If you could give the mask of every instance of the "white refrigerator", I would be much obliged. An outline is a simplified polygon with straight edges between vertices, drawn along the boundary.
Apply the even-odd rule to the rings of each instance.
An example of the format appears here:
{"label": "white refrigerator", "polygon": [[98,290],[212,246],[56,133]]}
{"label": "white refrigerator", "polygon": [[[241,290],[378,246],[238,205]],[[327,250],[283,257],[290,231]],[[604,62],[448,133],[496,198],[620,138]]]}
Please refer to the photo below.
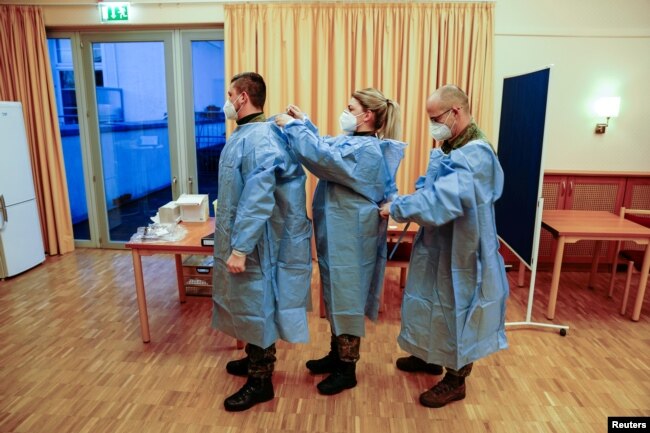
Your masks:
{"label": "white refrigerator", "polygon": [[0,102],[0,278],[12,277],[41,263],[45,260],[44,250],[37,207],[28,146],[21,103],[17,102]]}

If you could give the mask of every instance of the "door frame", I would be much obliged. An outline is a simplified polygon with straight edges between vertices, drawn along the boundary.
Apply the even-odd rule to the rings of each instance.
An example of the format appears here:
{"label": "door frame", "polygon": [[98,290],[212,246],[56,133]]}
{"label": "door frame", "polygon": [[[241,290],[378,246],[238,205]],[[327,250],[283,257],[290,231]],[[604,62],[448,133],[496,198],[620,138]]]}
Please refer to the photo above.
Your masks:
{"label": "door frame", "polygon": [[182,184],[187,187],[188,193],[193,194],[198,193],[198,174],[197,159],[196,136],[194,112],[194,95],[192,45],[192,41],[201,41],[224,40],[224,31],[221,29],[207,29],[205,30],[180,30],[180,37],[182,60],[182,69],[181,73],[182,77],[183,101],[186,108],[184,111],[184,117],[185,133],[183,139],[186,144],[184,157],[186,162],[184,166],[187,170],[187,174],[182,178],[186,181]]}

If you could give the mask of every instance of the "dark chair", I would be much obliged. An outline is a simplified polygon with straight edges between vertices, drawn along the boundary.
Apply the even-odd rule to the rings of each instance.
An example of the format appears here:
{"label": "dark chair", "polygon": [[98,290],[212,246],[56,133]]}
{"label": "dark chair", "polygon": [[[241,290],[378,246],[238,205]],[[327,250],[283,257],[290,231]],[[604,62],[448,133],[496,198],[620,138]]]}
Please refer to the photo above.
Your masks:
{"label": "dark chair", "polygon": [[[626,310],[632,274],[635,269],[640,272],[643,260],[644,250],[621,249],[622,242],[618,240],[611,276],[608,297],[612,296],[614,289],[617,268],[619,260],[623,261],[627,266],[626,279],[620,313],[624,315]],[[624,218],[643,226],[650,228],[650,210],[633,209],[629,209],[622,207],[620,211],[620,217]]]}

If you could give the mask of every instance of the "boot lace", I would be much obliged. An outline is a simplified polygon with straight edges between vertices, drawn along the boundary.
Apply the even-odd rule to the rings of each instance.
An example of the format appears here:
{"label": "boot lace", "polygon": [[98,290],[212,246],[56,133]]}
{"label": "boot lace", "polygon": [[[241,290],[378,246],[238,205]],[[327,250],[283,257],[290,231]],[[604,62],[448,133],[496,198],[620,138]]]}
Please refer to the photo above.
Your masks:
{"label": "boot lace", "polygon": [[458,388],[459,384],[457,383],[457,379],[450,375],[446,375],[440,382],[431,389],[432,394],[436,395],[440,395],[448,393]]}

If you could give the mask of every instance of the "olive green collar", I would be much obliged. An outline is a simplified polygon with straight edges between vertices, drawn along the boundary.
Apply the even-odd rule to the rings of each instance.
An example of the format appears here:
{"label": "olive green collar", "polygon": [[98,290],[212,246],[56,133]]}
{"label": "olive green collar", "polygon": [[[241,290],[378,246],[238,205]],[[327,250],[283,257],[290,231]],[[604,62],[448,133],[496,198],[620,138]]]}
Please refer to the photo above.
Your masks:
{"label": "olive green collar", "polygon": [[463,146],[472,140],[481,139],[488,142],[486,137],[473,120],[472,120],[468,126],[455,138],[453,140],[445,141],[441,147],[444,153],[447,154],[453,150],[459,148]]}
{"label": "olive green collar", "polygon": [[260,122],[265,122],[266,118],[263,112],[259,112],[257,113],[253,113],[246,116],[236,121],[237,125],[241,126],[242,125],[249,123]]}

